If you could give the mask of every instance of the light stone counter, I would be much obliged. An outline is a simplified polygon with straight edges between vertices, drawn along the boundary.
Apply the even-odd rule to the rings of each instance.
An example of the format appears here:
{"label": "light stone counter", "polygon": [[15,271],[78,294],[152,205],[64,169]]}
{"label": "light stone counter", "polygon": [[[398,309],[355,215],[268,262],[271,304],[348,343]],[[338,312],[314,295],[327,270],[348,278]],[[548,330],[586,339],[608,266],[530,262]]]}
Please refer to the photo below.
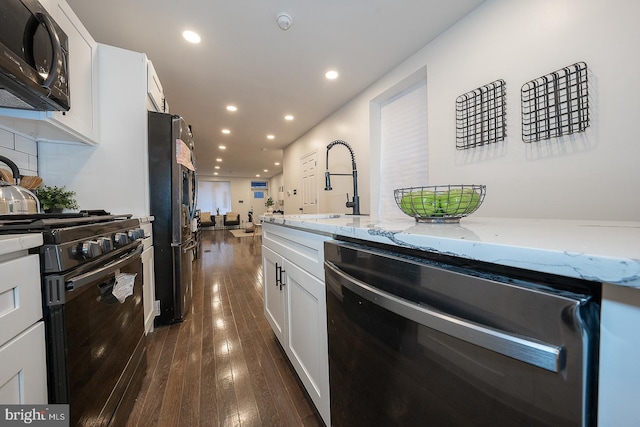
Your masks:
{"label": "light stone counter", "polygon": [[309,215],[261,216],[262,221],[327,235],[350,237],[373,242],[377,242],[536,271],[603,282],[602,289],[598,389],[598,425],[606,427],[639,425],[640,411],[640,345],[638,330],[640,323],[640,222],[622,222],[483,218],[472,216],[462,219],[459,224],[417,224],[413,218],[378,218],[366,216],[316,214]]}
{"label": "light stone counter", "polygon": [[43,244],[43,239],[41,233],[31,233],[29,234],[20,234],[0,235],[0,257],[13,253],[23,251],[32,248],[40,246]]}
{"label": "light stone counter", "polygon": [[265,215],[261,217],[263,221],[323,234],[350,237],[367,241],[383,243],[513,267],[618,285],[640,288],[640,222],[626,222],[520,219],[465,217],[457,224],[438,224],[418,223],[410,217],[384,218],[338,214],[309,214],[305,215]]}

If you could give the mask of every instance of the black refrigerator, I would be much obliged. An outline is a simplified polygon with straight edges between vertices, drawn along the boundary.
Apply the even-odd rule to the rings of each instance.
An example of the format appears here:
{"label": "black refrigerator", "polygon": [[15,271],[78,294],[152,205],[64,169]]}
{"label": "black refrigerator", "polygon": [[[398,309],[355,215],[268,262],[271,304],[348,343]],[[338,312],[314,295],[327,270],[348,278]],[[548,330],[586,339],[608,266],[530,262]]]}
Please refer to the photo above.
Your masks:
{"label": "black refrigerator", "polygon": [[192,295],[192,272],[193,250],[196,244],[191,225],[195,216],[197,192],[197,178],[195,165],[194,144],[191,129],[182,117],[165,113],[149,112],[148,123],[149,181],[150,214],[155,217],[153,224],[155,286],[156,305],[159,301],[159,315],[154,319],[157,326],[183,321],[190,308]]}

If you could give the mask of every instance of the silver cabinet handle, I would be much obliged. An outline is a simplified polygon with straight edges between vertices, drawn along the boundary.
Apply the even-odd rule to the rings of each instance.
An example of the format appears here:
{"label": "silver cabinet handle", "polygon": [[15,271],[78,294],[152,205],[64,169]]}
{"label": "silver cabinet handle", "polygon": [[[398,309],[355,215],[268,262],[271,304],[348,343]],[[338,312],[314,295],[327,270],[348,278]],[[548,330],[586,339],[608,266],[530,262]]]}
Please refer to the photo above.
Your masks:
{"label": "silver cabinet handle", "polygon": [[400,316],[421,324],[425,326],[461,340],[552,372],[559,372],[562,368],[564,348],[542,342],[509,334],[431,309],[411,303],[403,299],[373,287],[347,274],[330,262],[324,262],[327,273],[333,273],[341,278],[340,284],[365,299]]}

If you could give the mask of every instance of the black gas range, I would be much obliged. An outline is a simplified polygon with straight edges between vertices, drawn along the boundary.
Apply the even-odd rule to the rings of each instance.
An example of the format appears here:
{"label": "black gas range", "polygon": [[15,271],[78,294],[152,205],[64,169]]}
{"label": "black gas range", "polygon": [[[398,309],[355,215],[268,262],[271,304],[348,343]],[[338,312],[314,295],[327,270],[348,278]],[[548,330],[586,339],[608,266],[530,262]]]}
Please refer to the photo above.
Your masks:
{"label": "black gas range", "polygon": [[77,213],[18,215],[0,215],[0,234],[42,233],[44,245],[32,250],[39,252],[41,264],[43,308],[46,336],[48,385],[49,403],[70,404],[71,425],[119,425],[125,423],[146,371],[146,343],[144,338],[141,253],[144,234],[137,219],[128,214],[115,215],[102,211],[85,211]]}

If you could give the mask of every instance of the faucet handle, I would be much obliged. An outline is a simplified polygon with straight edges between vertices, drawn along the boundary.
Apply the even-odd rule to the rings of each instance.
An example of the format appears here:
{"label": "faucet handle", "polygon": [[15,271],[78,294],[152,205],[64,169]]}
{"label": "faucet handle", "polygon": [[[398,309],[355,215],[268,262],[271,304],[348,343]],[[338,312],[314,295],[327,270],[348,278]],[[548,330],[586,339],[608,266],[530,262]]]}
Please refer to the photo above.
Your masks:
{"label": "faucet handle", "polygon": [[355,206],[355,203],[349,201],[349,197],[348,193],[346,193],[347,201],[345,206],[349,208],[351,208]]}

